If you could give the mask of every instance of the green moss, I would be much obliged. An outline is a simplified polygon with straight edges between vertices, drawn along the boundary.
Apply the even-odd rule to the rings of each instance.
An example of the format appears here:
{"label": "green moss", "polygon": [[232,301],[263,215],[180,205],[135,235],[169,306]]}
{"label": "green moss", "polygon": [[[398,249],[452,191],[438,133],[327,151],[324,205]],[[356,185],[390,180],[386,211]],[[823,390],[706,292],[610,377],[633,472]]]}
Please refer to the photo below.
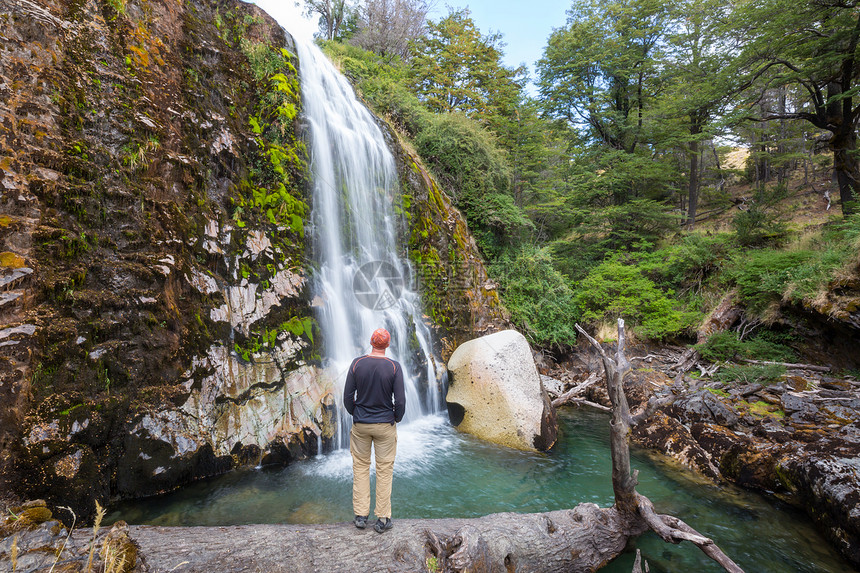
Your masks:
{"label": "green moss", "polygon": [[744,401],[740,401],[737,408],[745,410],[750,414],[759,418],[770,417],[778,419],[783,419],[786,413],[776,406],[763,401],[758,401],[751,403]]}
{"label": "green moss", "polygon": [[79,403],[59,412],[58,411],[58,415],[63,416],[68,416],[69,414],[77,409],[84,407],[84,403]]}
{"label": "green moss", "polygon": [[779,463],[774,465],[774,470],[777,482],[788,491],[797,491],[797,486],[788,470]]}

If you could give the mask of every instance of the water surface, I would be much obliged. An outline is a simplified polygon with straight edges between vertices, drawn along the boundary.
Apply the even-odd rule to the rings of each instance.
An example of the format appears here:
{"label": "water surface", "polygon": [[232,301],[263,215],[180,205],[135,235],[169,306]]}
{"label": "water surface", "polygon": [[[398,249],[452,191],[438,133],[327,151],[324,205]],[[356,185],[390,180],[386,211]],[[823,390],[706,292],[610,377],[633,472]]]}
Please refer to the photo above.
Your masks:
{"label": "water surface", "polygon": [[[454,430],[443,416],[429,416],[400,427],[392,503],[395,518],[422,518],[473,517],[498,512],[538,512],[568,508],[582,502],[592,502],[604,507],[613,504],[607,415],[589,411],[569,410],[559,413],[563,431],[557,446],[548,454],[528,453],[492,446]],[[651,498],[659,512],[676,515],[714,541],[748,573],[844,573],[857,571],[839,557],[822,536],[816,532],[805,515],[785,505],[733,487],[716,486],[697,478],[692,472],[656,461],[644,451],[632,450],[632,464],[640,471],[638,491]],[[348,451],[343,450],[283,468],[236,471],[221,477],[191,485],[168,495],[117,505],[108,517],[136,524],[179,525],[227,525],[257,523],[322,523],[351,521],[351,461]],[[669,545],[651,533],[635,541],[654,572],[723,571],[691,544]],[[625,554],[603,570],[612,573],[631,572],[633,554]]]}

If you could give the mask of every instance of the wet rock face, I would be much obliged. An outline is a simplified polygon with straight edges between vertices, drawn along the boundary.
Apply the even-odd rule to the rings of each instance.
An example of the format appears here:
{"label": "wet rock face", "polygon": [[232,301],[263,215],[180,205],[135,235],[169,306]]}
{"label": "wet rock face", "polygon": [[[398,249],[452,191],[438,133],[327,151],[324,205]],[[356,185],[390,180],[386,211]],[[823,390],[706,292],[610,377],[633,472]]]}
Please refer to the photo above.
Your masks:
{"label": "wet rock face", "polygon": [[[320,445],[332,437],[335,430],[331,417],[327,413],[332,404],[332,384],[318,367],[302,366],[281,377],[276,362],[265,363],[267,357],[260,354],[256,363],[245,363],[236,359],[224,348],[213,348],[207,358],[195,363],[196,369],[209,373],[198,385],[190,376],[184,384],[190,389],[187,400],[178,408],[168,407],[144,415],[133,425],[123,444],[123,454],[117,470],[117,491],[120,495],[131,496],[158,492],[195,479],[222,473],[235,465],[285,464],[320,450]],[[290,358],[284,351],[279,359],[285,362]]]}
{"label": "wet rock face", "polygon": [[[304,145],[296,138],[295,111],[300,109],[295,59],[281,28],[256,6],[230,1],[103,0],[27,2],[1,0],[0,5],[0,213],[0,476],[23,495],[73,507],[81,518],[93,510],[93,500],[152,493],[244,463],[284,462],[317,450],[317,442],[331,435],[330,384],[317,370],[318,351],[305,271]],[[282,74],[275,87],[270,76]]]}
{"label": "wet rock face", "polygon": [[547,450],[556,442],[557,426],[554,412],[532,359],[531,350],[524,336],[512,329],[468,341],[456,349],[448,363],[451,380],[446,400],[453,411],[452,422],[461,430],[488,441],[509,447],[526,450]]}
{"label": "wet rock face", "polygon": [[403,192],[398,208],[404,213],[402,231],[416,275],[414,279],[422,298],[422,306],[435,333],[442,360],[446,361],[459,345],[480,335],[490,334],[512,327],[507,311],[501,304],[496,284],[490,279],[480,252],[463,216],[416,156],[402,145],[394,129],[381,121],[381,127],[395,158]]}
{"label": "wet rock face", "polygon": [[815,454],[804,456],[792,456],[781,462],[778,469],[785,481],[785,486],[799,498],[802,504],[829,533],[828,537],[845,556],[855,565],[860,564],[860,476],[860,448],[855,448],[852,457],[846,457],[844,452],[837,455],[825,455]]}

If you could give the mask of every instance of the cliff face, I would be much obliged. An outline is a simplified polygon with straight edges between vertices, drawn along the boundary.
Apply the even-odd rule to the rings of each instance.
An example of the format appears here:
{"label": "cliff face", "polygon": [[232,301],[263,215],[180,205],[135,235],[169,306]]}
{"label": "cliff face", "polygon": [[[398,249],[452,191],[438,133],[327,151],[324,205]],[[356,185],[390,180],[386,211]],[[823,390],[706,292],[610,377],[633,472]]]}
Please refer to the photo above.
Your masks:
{"label": "cliff face", "polygon": [[[243,464],[284,463],[316,451],[334,431],[332,383],[319,366],[320,337],[310,300],[306,224],[310,213],[296,57],[281,28],[256,6],[225,0],[0,0],[0,285],[0,474],[20,496],[43,497],[88,515],[95,499],[148,495]],[[435,321],[443,352],[505,318],[463,219],[414,159],[392,138],[403,182],[404,235],[426,303],[426,321]]]}
{"label": "cliff face", "polygon": [[228,2],[88,0],[33,3],[26,0],[3,0],[0,81],[3,274],[3,475],[13,475],[21,495],[43,496],[87,514],[93,498],[153,493],[264,455],[286,460],[316,447],[315,435],[325,432],[327,383],[315,367],[314,325],[306,286],[304,221],[309,209],[303,199],[304,146],[294,135],[300,105],[295,62],[281,28],[255,6]]}

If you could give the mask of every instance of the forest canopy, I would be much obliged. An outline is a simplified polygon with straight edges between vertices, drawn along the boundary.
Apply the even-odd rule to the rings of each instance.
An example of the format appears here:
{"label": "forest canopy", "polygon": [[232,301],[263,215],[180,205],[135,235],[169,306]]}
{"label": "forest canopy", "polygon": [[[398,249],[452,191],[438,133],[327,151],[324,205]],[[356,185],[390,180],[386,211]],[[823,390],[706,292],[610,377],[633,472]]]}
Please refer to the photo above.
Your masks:
{"label": "forest canopy", "polygon": [[688,338],[726,290],[736,288],[749,319],[775,329],[781,306],[812,300],[838,272],[857,262],[859,227],[857,200],[860,189],[857,143],[860,9],[856,0],[576,0],[548,38],[534,70],[505,66],[503,35],[481,32],[468,9],[449,8],[445,16],[428,20],[429,5],[422,0],[306,1],[308,10],[320,16],[320,41],[371,107],[410,141],[466,217],[513,319],[534,344],[546,349],[562,349],[575,342],[574,321],[600,326],[624,315],[638,336],[653,339]]}

